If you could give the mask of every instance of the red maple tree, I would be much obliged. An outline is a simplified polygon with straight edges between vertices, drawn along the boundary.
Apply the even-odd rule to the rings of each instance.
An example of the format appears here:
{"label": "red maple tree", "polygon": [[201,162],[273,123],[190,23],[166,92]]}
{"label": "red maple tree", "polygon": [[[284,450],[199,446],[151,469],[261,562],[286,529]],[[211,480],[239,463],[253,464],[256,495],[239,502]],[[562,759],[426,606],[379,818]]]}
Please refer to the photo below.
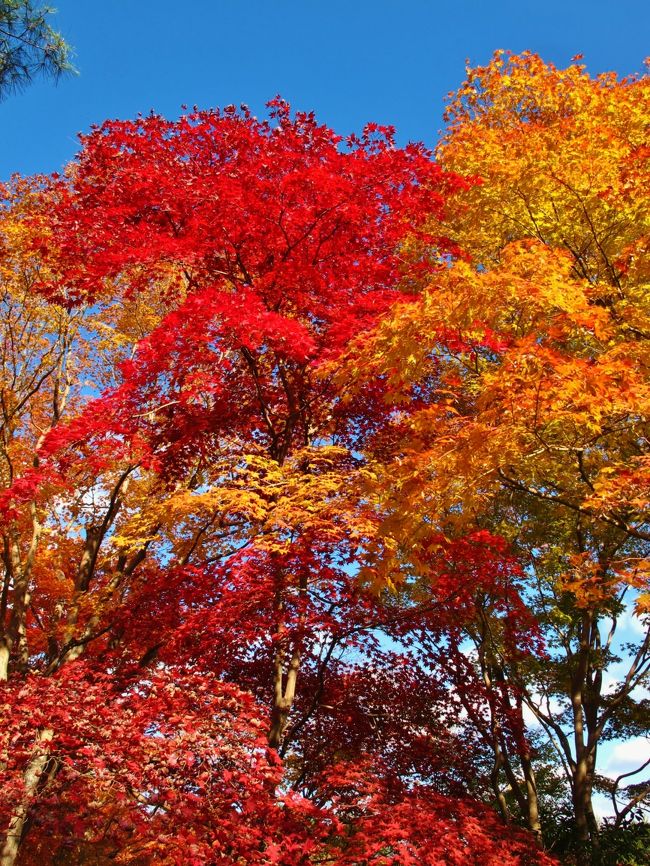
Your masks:
{"label": "red maple tree", "polygon": [[[422,146],[395,147],[390,130],[371,126],[347,141],[276,99],[268,121],[257,121],[245,109],[195,113],[172,123],[155,116],[131,122],[108,122],[83,138],[83,150],[66,175],[13,198],[6,213],[27,234],[6,251],[45,307],[69,318],[83,312],[97,335],[84,355],[85,319],[21,407],[51,404],[56,408],[40,438],[30,432],[37,408],[6,430],[8,470],[0,503],[8,529],[1,640],[6,662],[0,696],[9,720],[0,738],[4,866],[41,862],[163,864],[502,864],[551,863],[524,832],[508,827],[473,794],[481,771],[472,740],[463,736],[463,708],[409,648],[419,634],[473,613],[478,585],[501,598],[504,619],[518,616],[515,573],[491,538],[477,537],[445,550],[428,541],[431,594],[397,609],[385,603],[372,566],[385,553],[381,513],[365,493],[370,470],[357,443],[396,412],[380,376],[363,395],[351,397],[335,363],[352,338],[370,329],[397,300],[416,295],[423,277],[458,253],[436,228],[448,195],[466,182],[439,169]],[[77,394],[68,412],[59,402],[62,381]],[[85,358],[80,382],[70,372],[75,350]],[[49,364],[51,349],[46,340],[39,355]]]}

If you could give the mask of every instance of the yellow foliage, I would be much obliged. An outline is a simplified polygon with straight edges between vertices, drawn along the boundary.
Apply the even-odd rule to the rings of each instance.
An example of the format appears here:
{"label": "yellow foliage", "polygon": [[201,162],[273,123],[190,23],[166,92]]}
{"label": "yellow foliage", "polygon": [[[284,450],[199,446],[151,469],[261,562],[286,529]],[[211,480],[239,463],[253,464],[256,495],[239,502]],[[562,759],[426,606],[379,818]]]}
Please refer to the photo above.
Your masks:
{"label": "yellow foliage", "polygon": [[[450,209],[449,231],[472,261],[457,261],[438,271],[420,297],[400,303],[371,339],[352,349],[350,366],[340,374],[364,380],[381,374],[389,381],[388,398],[405,409],[392,415],[394,433],[378,443],[374,496],[377,510],[388,515],[383,530],[406,545],[425,530],[460,531],[502,513],[501,529],[512,537],[523,534],[529,545],[543,542],[550,520],[567,553],[585,534],[596,548],[648,540],[648,420],[650,413],[650,328],[648,248],[650,80],[603,75],[593,80],[579,64],[561,71],[530,54],[512,56],[499,52],[488,66],[469,71],[467,81],[450,102],[448,131],[438,152],[444,167],[481,180],[468,190],[460,191]],[[622,580],[603,581],[574,572],[560,579],[580,597],[594,604]],[[413,387],[425,395],[420,409],[407,411]],[[392,454],[386,460],[385,441],[393,442]]]}

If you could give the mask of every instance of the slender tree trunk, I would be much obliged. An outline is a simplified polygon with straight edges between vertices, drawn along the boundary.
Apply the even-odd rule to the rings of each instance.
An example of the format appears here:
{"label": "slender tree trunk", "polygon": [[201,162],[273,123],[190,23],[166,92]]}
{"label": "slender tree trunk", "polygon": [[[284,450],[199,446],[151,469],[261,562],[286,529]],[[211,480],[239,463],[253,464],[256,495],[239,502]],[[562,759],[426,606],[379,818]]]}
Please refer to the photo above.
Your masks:
{"label": "slender tree trunk", "polygon": [[285,679],[284,672],[284,652],[276,654],[274,690],[274,700],[271,717],[271,723],[268,737],[269,745],[277,749],[280,745],[288,720],[289,715],[295,696],[298,672],[300,664],[300,653],[297,649],[293,651]]}
{"label": "slender tree trunk", "polygon": [[10,656],[11,646],[9,642],[8,636],[4,635],[0,639],[0,682],[7,681],[8,677],[9,660]]}
{"label": "slender tree trunk", "polygon": [[498,808],[501,816],[504,822],[510,823],[510,816],[505,796],[500,786],[499,779],[500,771],[502,763],[502,758],[497,746],[496,746],[493,765],[490,775],[490,780]]}
{"label": "slender tree trunk", "polygon": [[6,630],[7,613],[9,597],[9,588],[12,580],[11,567],[11,562],[9,554],[9,540],[6,534],[3,534],[3,544],[2,559],[4,566],[4,575],[0,597],[0,682],[7,680],[11,650],[11,641],[10,636]]}
{"label": "slender tree trunk", "polygon": [[530,754],[527,750],[521,757],[521,762],[526,790],[527,812],[526,819],[529,830],[541,841],[541,831],[542,831],[539,813],[539,803],[535,776]]}
{"label": "slender tree trunk", "polygon": [[11,817],[3,846],[0,855],[0,866],[13,866],[17,858],[27,819],[30,805],[38,788],[49,761],[49,743],[52,739],[54,732],[50,729],[45,729],[39,732],[36,743],[34,753],[23,775],[24,787],[22,798]]}
{"label": "slender tree trunk", "polygon": [[[534,774],[528,750],[519,754],[524,780],[523,786],[518,778],[509,753],[497,715],[496,706],[490,702],[490,739],[495,761],[491,773],[491,783],[501,815],[505,821],[510,821],[510,816],[506,800],[499,783],[499,776],[502,768],[520,812],[530,830],[539,838],[541,837],[541,827],[539,819],[538,800]],[[487,663],[482,645],[478,647],[483,681],[489,694],[493,694],[493,685],[490,667]],[[522,704],[519,700],[517,707],[523,730]],[[505,673],[501,670],[501,676],[505,680]],[[512,708],[509,699],[507,704]]]}
{"label": "slender tree trunk", "polygon": [[578,866],[589,866],[591,857],[589,853],[590,843],[590,826],[588,814],[590,807],[590,800],[588,792],[588,772],[587,763],[583,757],[576,762],[572,786],[572,795],[578,845],[577,860]]}
{"label": "slender tree trunk", "polygon": [[572,795],[578,845],[577,866],[588,866],[591,860],[589,852],[592,828],[590,824],[589,814],[593,812],[591,805],[591,789],[593,769],[590,765],[589,756],[585,741],[585,712],[584,703],[587,673],[589,668],[590,642],[592,627],[592,615],[590,611],[585,611],[582,618],[580,634],[580,648],[577,658],[576,668],[572,677],[570,698],[572,706],[575,753],[575,765],[572,782]]}
{"label": "slender tree trunk", "polygon": [[[277,579],[275,609],[277,618],[276,633],[276,647],[274,659],[273,682],[273,701],[268,739],[269,745],[277,750],[280,746],[295,696],[298,674],[301,660],[300,635],[293,639],[293,648],[289,646],[284,619],[284,605],[285,579],[283,574],[279,574]],[[302,575],[299,586],[302,602],[307,592],[307,575]],[[299,624],[304,623],[305,613],[304,608],[299,617]],[[285,675],[285,661],[290,652],[289,662]]]}
{"label": "slender tree trunk", "polygon": [[519,758],[523,775],[526,805],[526,821],[528,828],[536,837],[541,845],[541,825],[539,813],[539,801],[535,774],[529,745],[525,737],[526,726],[523,714],[523,700],[521,694],[518,694],[515,700],[515,706],[522,739],[518,751]]}

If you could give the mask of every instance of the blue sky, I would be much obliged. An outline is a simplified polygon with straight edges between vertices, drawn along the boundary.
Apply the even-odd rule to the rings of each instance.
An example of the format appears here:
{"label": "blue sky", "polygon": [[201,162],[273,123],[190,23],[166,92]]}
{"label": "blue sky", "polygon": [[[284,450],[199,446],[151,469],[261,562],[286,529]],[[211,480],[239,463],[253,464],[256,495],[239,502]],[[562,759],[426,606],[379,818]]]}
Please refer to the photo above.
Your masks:
{"label": "blue sky", "polygon": [[17,171],[24,174],[59,170],[77,151],[76,134],[109,117],[130,117],[153,110],[173,118],[184,104],[204,107],[244,102],[260,115],[265,102],[279,92],[297,108],[314,111],[341,134],[359,130],[367,120],[396,125],[399,141],[422,140],[432,145],[441,126],[444,95],[462,82],[466,57],[474,64],[487,61],[495,48],[530,49],[559,64],[567,64],[573,54],[582,53],[592,72],[614,69],[622,74],[638,70],[650,48],[650,4],[636,0],[546,0],[539,2],[504,0],[301,0],[97,0],[51,0],[59,11],[54,21],[74,47],[79,74],[58,84],[42,81],[0,104],[0,180]]}

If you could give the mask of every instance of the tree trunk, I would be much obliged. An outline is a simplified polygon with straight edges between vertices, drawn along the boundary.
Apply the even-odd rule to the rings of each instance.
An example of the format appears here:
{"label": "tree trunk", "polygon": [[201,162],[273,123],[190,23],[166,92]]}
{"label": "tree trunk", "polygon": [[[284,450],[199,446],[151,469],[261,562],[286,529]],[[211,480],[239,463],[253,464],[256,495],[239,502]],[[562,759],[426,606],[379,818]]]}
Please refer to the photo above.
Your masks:
{"label": "tree trunk", "polygon": [[[268,739],[269,745],[277,750],[281,743],[295,696],[298,672],[301,660],[300,635],[288,641],[286,625],[284,621],[284,595],[286,588],[284,575],[280,573],[277,576],[275,606],[277,619],[276,630],[276,647],[274,661],[273,701]],[[302,600],[307,592],[307,574],[300,577],[299,590]],[[298,621],[300,626],[304,622],[306,613],[304,606]],[[291,652],[286,675],[284,670],[286,655]]]}
{"label": "tree trunk", "polygon": [[0,853],[0,866],[13,866],[17,858],[31,802],[38,789],[39,784],[46,769],[49,759],[49,749],[48,744],[52,739],[54,732],[50,729],[43,729],[38,735],[34,753],[23,775],[24,785],[24,791],[21,801],[17,806],[10,820],[4,844]]}

